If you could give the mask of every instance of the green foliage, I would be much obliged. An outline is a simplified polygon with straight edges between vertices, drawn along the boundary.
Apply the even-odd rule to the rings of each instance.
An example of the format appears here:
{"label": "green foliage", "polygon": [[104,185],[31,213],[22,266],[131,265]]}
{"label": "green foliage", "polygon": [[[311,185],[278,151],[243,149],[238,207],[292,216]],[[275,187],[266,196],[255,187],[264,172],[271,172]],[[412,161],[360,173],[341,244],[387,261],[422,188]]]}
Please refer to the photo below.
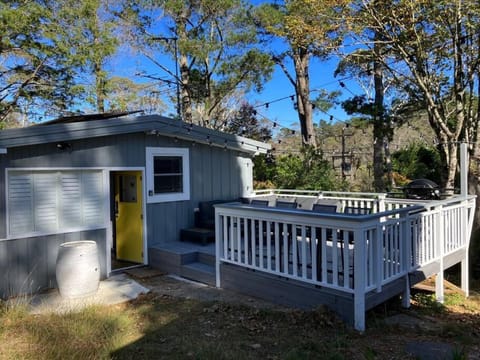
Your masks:
{"label": "green foliage", "polygon": [[243,103],[240,108],[233,117],[230,118],[227,122],[226,128],[223,131],[243,136],[260,141],[266,141],[271,139],[272,133],[270,126],[267,124],[261,124],[256,117],[257,113],[254,107],[247,103]]}
{"label": "green foliage", "polygon": [[[273,70],[273,63],[270,56],[257,48],[257,34],[248,10],[247,4],[240,0],[230,0],[214,1],[208,0],[192,1],[165,0],[158,2],[145,0],[140,2],[143,11],[136,12],[137,33],[143,34],[139,43],[146,45],[140,48],[161,70],[176,78],[181,87],[182,114],[185,121],[194,121],[206,126],[218,128],[228,119],[234,99],[253,89],[259,91],[270,78]],[[179,62],[180,74],[174,74],[161,64],[155,61],[155,54],[159,51],[169,54]],[[173,47],[173,41],[151,41],[150,29],[155,26],[168,29],[161,36],[176,40]]]}
{"label": "green foliage", "polygon": [[21,1],[0,3],[0,31],[1,35],[0,44],[0,120],[4,119],[9,114],[19,109],[33,105],[42,106],[52,109],[64,109],[72,103],[77,89],[72,86],[75,76],[74,67],[79,64],[70,46],[66,45],[70,35],[66,29],[59,25],[58,10],[60,5],[52,1],[41,2]]}
{"label": "green foliage", "polygon": [[[2,36],[0,44],[0,118],[5,119],[10,113],[31,108],[49,109],[51,115],[70,108],[77,102],[90,99],[85,84],[92,83],[95,102],[100,104],[105,97],[105,86],[108,75],[104,68],[105,60],[115,53],[118,42],[113,23],[102,17],[106,15],[102,0],[84,0],[80,2],[71,0],[48,1],[26,1],[6,2],[0,3],[0,32]],[[91,74],[96,80],[88,79]]]}
{"label": "green foliage", "polygon": [[397,151],[392,154],[392,166],[393,170],[410,179],[426,178],[438,183],[440,177],[440,173],[442,166],[439,153],[435,148],[417,144],[413,144],[405,149]]}
{"label": "green foliage", "polygon": [[273,161],[268,156],[258,157],[254,160],[254,180],[264,182],[271,181],[276,188],[291,189],[320,190],[335,190],[336,186],[335,175],[329,162],[323,159],[322,154],[310,147],[306,147],[297,155],[292,154],[279,156]]}

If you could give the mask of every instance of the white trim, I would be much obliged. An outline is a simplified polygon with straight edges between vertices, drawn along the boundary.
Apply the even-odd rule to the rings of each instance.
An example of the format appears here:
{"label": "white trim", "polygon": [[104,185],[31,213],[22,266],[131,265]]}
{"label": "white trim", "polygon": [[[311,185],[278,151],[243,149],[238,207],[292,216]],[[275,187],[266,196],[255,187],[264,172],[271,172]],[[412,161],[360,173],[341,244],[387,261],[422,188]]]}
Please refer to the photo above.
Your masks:
{"label": "white trim", "polygon": [[17,235],[9,236],[0,240],[0,242],[5,241],[9,241],[21,239],[32,238],[47,236],[66,234],[72,233],[76,233],[86,231],[102,230],[103,229],[108,230],[108,226],[97,226],[99,227],[69,228],[70,229],[64,231],[50,232],[42,232],[28,233]]}
{"label": "white trim", "polygon": [[113,225],[110,219],[111,208],[110,205],[110,196],[112,195],[110,192],[111,187],[110,180],[110,176],[111,172],[120,172],[124,171],[141,172],[142,180],[142,189],[143,199],[142,197],[143,227],[143,265],[148,265],[148,247],[147,238],[148,240],[147,231],[147,216],[146,201],[147,193],[146,195],[145,176],[146,172],[145,167],[107,167],[103,169],[106,173],[106,180],[108,184],[106,188],[108,191],[106,198],[107,206],[106,216],[108,220],[108,228],[110,232],[108,234],[106,247],[107,249],[107,260],[108,264],[107,271],[107,278],[111,275],[112,271],[111,266],[111,253],[110,253],[113,243]]}
{"label": "white trim", "polygon": [[5,219],[6,223],[6,238],[0,240],[0,242],[25,238],[71,233],[85,231],[106,229],[106,255],[106,274],[109,278],[111,271],[111,250],[113,238],[113,231],[110,216],[111,207],[110,206],[110,173],[117,171],[137,171],[141,172],[143,193],[142,203],[143,219],[143,264],[148,266],[148,260],[147,207],[146,179],[145,176],[146,172],[145,167],[54,167],[50,168],[46,167],[20,167],[18,168],[5,168],[5,194],[8,194],[8,175],[10,171],[82,171],[95,170],[102,171],[104,190],[104,226],[96,227],[87,227],[71,228],[67,230],[48,233],[39,233],[39,232],[24,234],[20,236],[9,236],[8,196],[5,197],[6,213]]}
{"label": "white trim", "polygon": [[0,148],[0,154],[7,154],[7,148]]}
{"label": "white trim", "polygon": [[[147,203],[157,203],[190,200],[190,167],[189,148],[156,147],[146,147],[146,189]],[[154,194],[153,165],[153,158],[156,156],[181,156],[183,160],[182,165],[183,192],[176,193]]]}

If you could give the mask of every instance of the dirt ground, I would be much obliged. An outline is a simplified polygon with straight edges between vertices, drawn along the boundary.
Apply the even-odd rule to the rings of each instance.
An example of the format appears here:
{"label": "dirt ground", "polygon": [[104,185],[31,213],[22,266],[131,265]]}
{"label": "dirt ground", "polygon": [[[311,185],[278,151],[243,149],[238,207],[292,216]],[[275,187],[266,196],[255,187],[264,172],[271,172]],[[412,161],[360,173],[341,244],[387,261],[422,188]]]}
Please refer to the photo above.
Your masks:
{"label": "dirt ground", "polygon": [[281,306],[258,298],[252,297],[228,290],[205,285],[200,283],[187,280],[176,276],[163,274],[154,269],[146,268],[135,270],[127,271],[127,274],[142,285],[148,288],[155,294],[163,295],[188,299],[193,299],[203,301],[218,301],[231,304],[246,305],[253,308],[262,309],[268,309],[287,310],[287,308]]}

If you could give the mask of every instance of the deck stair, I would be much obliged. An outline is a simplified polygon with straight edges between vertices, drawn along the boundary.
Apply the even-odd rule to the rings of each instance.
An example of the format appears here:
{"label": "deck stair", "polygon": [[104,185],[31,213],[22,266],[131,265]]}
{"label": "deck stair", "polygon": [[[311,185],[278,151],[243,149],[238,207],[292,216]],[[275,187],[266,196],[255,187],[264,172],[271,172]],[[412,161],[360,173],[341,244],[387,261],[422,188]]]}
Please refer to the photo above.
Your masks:
{"label": "deck stair", "polygon": [[188,262],[181,265],[181,269],[180,274],[183,277],[200,282],[210,285],[215,286],[215,256],[213,255],[197,252],[195,261]]}
{"label": "deck stair", "polygon": [[182,276],[188,279],[215,286],[215,265],[214,244],[204,246],[188,242],[164,244],[149,249],[150,264],[154,267],[166,272]]}

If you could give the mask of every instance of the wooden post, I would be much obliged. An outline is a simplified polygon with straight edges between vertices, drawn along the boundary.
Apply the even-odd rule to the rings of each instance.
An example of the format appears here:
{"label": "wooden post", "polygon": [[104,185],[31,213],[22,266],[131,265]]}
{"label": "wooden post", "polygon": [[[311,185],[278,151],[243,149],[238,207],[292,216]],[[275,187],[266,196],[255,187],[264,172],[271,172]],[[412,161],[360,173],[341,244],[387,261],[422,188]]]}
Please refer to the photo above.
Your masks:
{"label": "wooden post", "polygon": [[[465,241],[464,257],[461,263],[461,288],[464,292],[466,297],[470,296],[469,295],[469,247],[470,239],[466,237]],[[462,202],[462,216],[461,223],[462,235],[469,238],[472,232],[468,231],[469,226],[468,205],[468,200],[464,199]]]}
{"label": "wooden post", "polygon": [[365,331],[365,300],[366,278],[365,274],[366,266],[366,258],[364,232],[358,229],[354,230],[354,270],[355,274],[354,283],[354,328],[359,331]]}
{"label": "wooden post", "polygon": [[[461,196],[466,199],[468,195],[468,172],[469,168],[468,149],[468,145],[465,143],[460,143],[460,176]],[[467,297],[469,296],[469,271],[468,252],[469,246],[467,245],[465,252],[464,258],[461,262],[461,287]],[[462,229],[467,229],[468,210],[467,209],[468,202],[464,199],[462,209]],[[469,239],[465,239],[468,245],[469,243]],[[467,236],[467,232],[465,232],[465,236]]]}
{"label": "wooden post", "polygon": [[378,212],[384,212],[386,210],[385,203],[386,198],[387,194],[378,194]]}
{"label": "wooden post", "polygon": [[384,234],[383,227],[380,223],[376,228],[376,235],[373,244],[373,253],[375,257],[374,260],[374,279],[376,286],[376,292],[379,293],[382,291],[383,272],[384,268],[383,243]]}
{"label": "wooden post", "polygon": [[442,303],[444,302],[444,263],[443,265],[444,257],[444,238],[445,240],[443,229],[444,231],[443,210],[443,206],[439,206],[439,211],[436,215],[435,233],[434,240],[439,239],[436,241],[437,253],[437,257],[439,260],[439,264],[440,268],[435,280],[435,289],[436,301]]}
{"label": "wooden post", "polygon": [[216,287],[219,288],[221,287],[220,268],[220,247],[222,242],[220,241],[223,233],[222,228],[223,223],[222,222],[222,218],[219,214],[219,210],[215,205],[215,258],[216,280]]}
{"label": "wooden post", "polygon": [[409,274],[411,266],[412,252],[412,241],[410,223],[410,216],[407,212],[401,216],[400,220],[402,221],[401,225],[401,234],[400,239],[404,239],[400,248],[402,252],[401,257],[401,261],[403,269],[405,272],[405,287],[404,291],[402,295],[402,305],[405,309],[410,307],[410,287]]}
{"label": "wooden post", "polygon": [[467,197],[468,193],[468,166],[469,168],[468,159],[468,151],[467,144],[465,143],[461,143],[460,146],[460,183],[461,193],[462,197]]}

